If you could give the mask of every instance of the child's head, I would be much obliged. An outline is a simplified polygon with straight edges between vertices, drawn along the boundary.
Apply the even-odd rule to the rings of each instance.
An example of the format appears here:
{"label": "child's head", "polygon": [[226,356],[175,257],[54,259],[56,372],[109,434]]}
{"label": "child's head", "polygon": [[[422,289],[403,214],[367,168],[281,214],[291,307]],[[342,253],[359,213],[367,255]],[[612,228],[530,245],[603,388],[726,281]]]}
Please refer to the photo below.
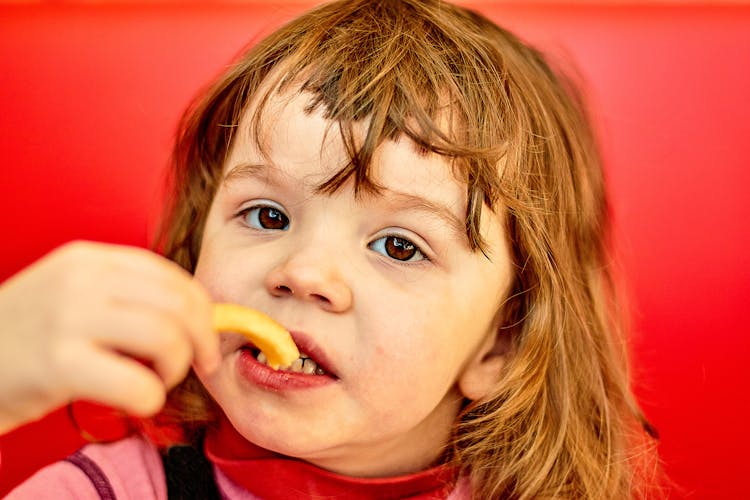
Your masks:
{"label": "child's head", "polygon": [[237,429],[254,443],[351,475],[389,475],[413,471],[440,460],[453,461],[473,477],[479,497],[579,495],[618,497],[629,489],[625,433],[640,416],[631,394],[609,303],[613,299],[606,255],[607,209],[600,164],[590,131],[571,85],[554,74],[540,54],[481,16],[437,0],[342,1],[325,5],[293,21],[250,49],[186,115],[175,151],[175,202],[164,241],[166,254],[194,273],[217,300],[234,301],[266,311],[294,331],[300,347],[319,363],[306,365],[332,374],[292,378],[285,386],[249,359],[240,339],[224,338],[225,364],[203,382]]}

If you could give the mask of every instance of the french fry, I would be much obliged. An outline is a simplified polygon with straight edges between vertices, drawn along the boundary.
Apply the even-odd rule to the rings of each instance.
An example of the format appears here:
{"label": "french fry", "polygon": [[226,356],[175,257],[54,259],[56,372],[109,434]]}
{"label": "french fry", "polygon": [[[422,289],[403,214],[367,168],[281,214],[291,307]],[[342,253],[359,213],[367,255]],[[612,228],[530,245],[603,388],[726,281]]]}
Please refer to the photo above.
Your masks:
{"label": "french fry", "polygon": [[299,352],[288,331],[270,317],[259,311],[235,304],[220,303],[214,305],[213,323],[214,329],[218,332],[228,331],[240,333],[247,338],[266,355],[268,364],[274,369],[290,366],[299,356]]}

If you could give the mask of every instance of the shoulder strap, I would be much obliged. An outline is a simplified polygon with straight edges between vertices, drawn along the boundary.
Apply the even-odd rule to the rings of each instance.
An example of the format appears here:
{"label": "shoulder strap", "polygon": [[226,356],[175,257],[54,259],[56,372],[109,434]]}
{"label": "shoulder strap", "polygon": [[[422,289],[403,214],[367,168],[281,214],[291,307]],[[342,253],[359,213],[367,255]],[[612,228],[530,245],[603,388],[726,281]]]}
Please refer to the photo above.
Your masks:
{"label": "shoulder strap", "polygon": [[212,466],[200,449],[192,446],[174,446],[167,449],[162,455],[162,459],[165,472],[169,500],[222,500],[213,475]]}
{"label": "shoulder strap", "polygon": [[78,467],[89,479],[95,488],[99,496],[103,500],[116,500],[116,496],[112,487],[107,477],[98,465],[81,451],[78,451],[64,459],[68,462]]}

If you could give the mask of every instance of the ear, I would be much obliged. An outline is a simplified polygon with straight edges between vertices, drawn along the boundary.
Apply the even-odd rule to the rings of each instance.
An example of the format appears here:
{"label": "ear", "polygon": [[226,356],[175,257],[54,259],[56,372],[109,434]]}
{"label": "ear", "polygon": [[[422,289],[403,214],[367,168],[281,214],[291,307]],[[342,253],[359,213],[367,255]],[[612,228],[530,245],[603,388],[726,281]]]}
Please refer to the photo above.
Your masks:
{"label": "ear", "polygon": [[458,387],[463,396],[473,401],[479,400],[488,395],[498,382],[511,348],[509,333],[501,332],[496,325],[486,337],[475,353],[469,359],[465,368],[457,380]]}

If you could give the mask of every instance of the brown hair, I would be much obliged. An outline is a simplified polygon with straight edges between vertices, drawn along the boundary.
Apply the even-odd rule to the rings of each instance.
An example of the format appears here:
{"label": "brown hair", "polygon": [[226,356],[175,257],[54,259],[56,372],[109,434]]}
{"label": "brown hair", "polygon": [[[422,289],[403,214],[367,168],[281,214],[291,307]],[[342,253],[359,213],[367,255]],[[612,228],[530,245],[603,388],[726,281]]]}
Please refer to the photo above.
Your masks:
{"label": "brown hair", "polygon": [[[369,172],[373,152],[383,141],[406,135],[422,150],[450,157],[467,188],[466,233],[474,249],[484,251],[478,228],[483,207],[504,212],[515,266],[514,286],[505,304],[503,333],[512,338],[513,356],[490,398],[469,404],[458,418],[447,456],[471,479],[476,498],[625,498],[645,495],[642,464],[654,465],[653,443],[643,432],[653,433],[631,392],[609,251],[609,217],[601,163],[576,86],[551,68],[539,52],[477,13],[437,0],[346,0],[325,4],[296,19],[250,48],[184,116],[173,153],[173,198],[159,241],[164,254],[192,272],[200,250],[202,230],[234,132],[251,99],[259,103],[250,129],[260,144],[261,112],[271,92],[294,85],[313,96],[311,108],[321,107],[331,121],[338,124],[351,161],[319,188],[324,192],[333,191],[352,178],[358,189],[378,189]],[[353,126],[368,118],[364,139],[356,135]],[[270,90],[259,96],[261,85]],[[449,127],[442,126],[447,112]]]}

